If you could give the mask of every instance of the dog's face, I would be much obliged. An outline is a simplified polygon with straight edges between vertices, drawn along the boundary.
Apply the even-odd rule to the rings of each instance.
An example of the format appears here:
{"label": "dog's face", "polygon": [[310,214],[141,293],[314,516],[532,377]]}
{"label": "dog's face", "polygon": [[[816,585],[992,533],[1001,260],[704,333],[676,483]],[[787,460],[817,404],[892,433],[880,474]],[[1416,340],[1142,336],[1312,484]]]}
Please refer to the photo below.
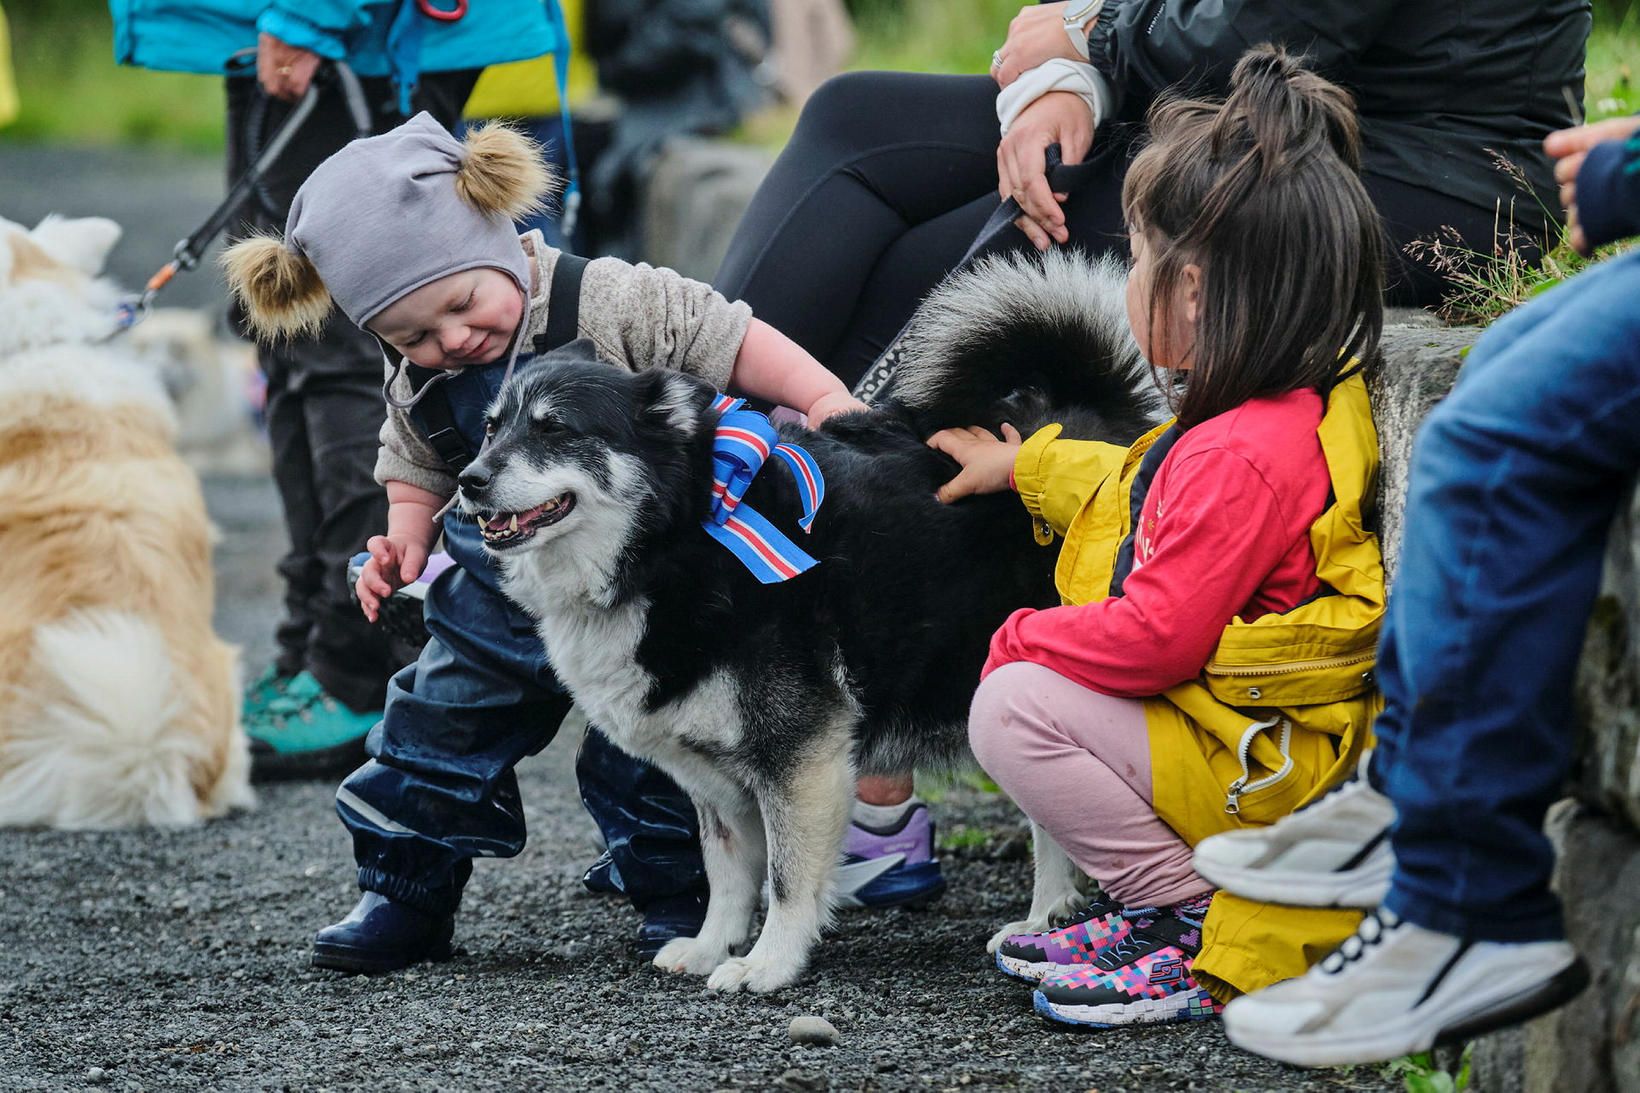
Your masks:
{"label": "dog's face", "polygon": [[707,499],[692,497],[691,484],[700,471],[702,429],[712,393],[708,386],[683,374],[661,370],[632,373],[595,360],[590,343],[577,342],[526,366],[505,386],[488,413],[488,448],[459,476],[461,510],[477,518],[488,550],[513,566],[523,557],[550,551],[555,561],[586,569],[589,583],[611,578],[618,559],[643,530],[666,526]]}
{"label": "dog's face", "polygon": [[106,335],[112,329],[118,294],[112,285],[98,278],[107,256],[120,234],[119,226],[103,218],[67,219],[51,216],[32,229],[0,218],[0,354],[68,341],[84,341]]}

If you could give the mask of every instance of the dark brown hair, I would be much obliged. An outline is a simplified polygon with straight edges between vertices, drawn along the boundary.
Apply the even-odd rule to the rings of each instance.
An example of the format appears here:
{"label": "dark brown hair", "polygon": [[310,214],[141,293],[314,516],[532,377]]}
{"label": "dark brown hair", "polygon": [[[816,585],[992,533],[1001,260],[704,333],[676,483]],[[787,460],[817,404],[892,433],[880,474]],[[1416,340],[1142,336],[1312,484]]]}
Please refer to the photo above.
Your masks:
{"label": "dark brown hair", "polygon": [[1249,50],[1234,67],[1228,99],[1221,102],[1174,98],[1158,102],[1149,112],[1150,143],[1134,160],[1123,186],[1124,213],[1131,228],[1142,233],[1153,256],[1150,307],[1154,332],[1159,305],[1172,299],[1184,265],[1196,263],[1202,276],[1192,367],[1174,409],[1186,429],[1253,398],[1313,386],[1325,397],[1351,357],[1370,362],[1382,333],[1384,241],[1379,217],[1360,180],[1359,135],[1352,96],[1276,46],[1262,45]]}

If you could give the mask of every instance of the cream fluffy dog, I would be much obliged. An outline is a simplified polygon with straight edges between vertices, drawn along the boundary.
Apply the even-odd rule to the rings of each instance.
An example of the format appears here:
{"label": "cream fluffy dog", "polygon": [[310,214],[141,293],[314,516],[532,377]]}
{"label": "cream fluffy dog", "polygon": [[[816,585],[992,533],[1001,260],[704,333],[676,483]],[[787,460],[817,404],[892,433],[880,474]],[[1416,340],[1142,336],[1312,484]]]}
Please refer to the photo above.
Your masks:
{"label": "cream fluffy dog", "polygon": [[49,218],[32,231],[0,219],[0,632],[0,825],[47,825],[70,828],[189,824],[251,803],[247,746],[238,722],[237,653],[212,632],[211,533],[198,480],[174,452],[175,414],[154,371],[133,361],[119,344],[101,341],[112,328],[114,293],[96,277],[120,230],[110,220]]}

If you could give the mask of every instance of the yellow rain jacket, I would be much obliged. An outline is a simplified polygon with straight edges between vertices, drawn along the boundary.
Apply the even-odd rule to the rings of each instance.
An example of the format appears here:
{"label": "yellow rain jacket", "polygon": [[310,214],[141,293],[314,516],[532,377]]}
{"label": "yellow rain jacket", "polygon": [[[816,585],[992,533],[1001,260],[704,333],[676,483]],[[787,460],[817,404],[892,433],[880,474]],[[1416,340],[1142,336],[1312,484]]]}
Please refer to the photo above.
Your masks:
{"label": "yellow rain jacket", "polygon": [[[1330,593],[1283,613],[1230,622],[1201,675],[1146,701],[1155,812],[1192,846],[1213,833],[1274,822],[1345,777],[1371,742],[1371,722],[1383,705],[1371,676],[1385,599],[1385,581],[1377,537],[1364,526],[1363,509],[1373,494],[1378,467],[1377,439],[1364,382],[1353,375],[1332,390],[1318,432],[1331,480],[1332,502],[1309,529],[1319,577]],[[1039,541],[1065,538],[1055,572],[1058,589],[1066,605],[1094,602],[1108,596],[1121,545],[1132,534],[1133,482],[1145,452],[1173,424],[1169,421],[1128,446],[1058,439],[1059,425],[1044,427],[1025,442],[1015,462],[1015,487],[1036,521]],[[1258,903],[1219,893],[1205,922],[1203,947],[1193,967],[1198,981],[1221,1001],[1302,973],[1354,930],[1360,916],[1354,912],[1298,909]]]}

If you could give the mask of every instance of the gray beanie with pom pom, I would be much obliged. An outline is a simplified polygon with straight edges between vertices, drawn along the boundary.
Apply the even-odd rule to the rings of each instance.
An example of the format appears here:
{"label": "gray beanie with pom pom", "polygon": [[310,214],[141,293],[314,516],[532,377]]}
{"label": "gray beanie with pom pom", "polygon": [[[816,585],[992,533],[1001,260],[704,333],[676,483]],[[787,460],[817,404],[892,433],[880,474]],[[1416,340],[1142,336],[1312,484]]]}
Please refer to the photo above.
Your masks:
{"label": "gray beanie with pom pom", "polygon": [[526,295],[531,291],[528,263],[513,222],[503,211],[482,212],[457,192],[456,177],[470,151],[424,111],[385,134],[353,141],[324,161],[300,187],[291,206],[284,231],[286,245],[308,257],[337,305],[360,328],[399,298],[444,276],[479,267],[495,268],[511,276]]}

